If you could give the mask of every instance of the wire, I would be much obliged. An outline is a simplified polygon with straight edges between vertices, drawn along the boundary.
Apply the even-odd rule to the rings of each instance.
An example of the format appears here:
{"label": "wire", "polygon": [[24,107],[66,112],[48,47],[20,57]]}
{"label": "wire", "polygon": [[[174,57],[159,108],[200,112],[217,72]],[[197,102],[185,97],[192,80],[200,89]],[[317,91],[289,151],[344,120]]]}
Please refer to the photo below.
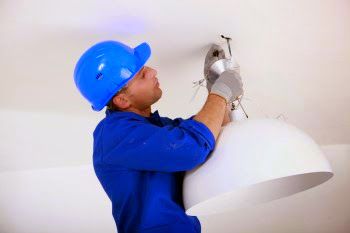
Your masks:
{"label": "wire", "polygon": [[205,78],[202,79],[191,83],[193,83],[194,84],[192,88],[196,87],[197,85],[198,87],[195,91],[195,92],[190,101],[191,102],[193,101],[199,90],[201,86],[204,86],[203,83],[205,80]]}
{"label": "wire", "polygon": [[231,110],[237,110],[237,109],[239,105],[242,109],[246,117],[249,118],[249,117],[246,112],[245,109],[244,109],[242,104],[241,103],[242,98],[243,100],[244,92],[240,97],[239,99],[238,97],[238,104],[236,105],[235,106],[234,101],[230,104],[232,104]]}

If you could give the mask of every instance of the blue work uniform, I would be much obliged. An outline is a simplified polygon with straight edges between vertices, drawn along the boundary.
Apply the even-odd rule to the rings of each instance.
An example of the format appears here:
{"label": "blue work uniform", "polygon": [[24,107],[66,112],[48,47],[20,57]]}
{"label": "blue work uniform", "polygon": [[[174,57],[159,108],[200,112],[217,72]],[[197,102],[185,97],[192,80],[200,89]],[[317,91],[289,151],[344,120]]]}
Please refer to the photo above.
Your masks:
{"label": "blue work uniform", "polygon": [[112,213],[119,233],[197,233],[201,232],[201,224],[196,216],[186,215],[184,208],[182,196],[182,184],[185,171],[190,170],[203,163],[215,146],[215,139],[213,134],[204,124],[193,119],[194,115],[187,119],[177,118],[173,120],[166,117],[160,117],[158,111],[152,112],[150,117],[145,117],[133,112],[114,111],[107,109],[105,118],[101,120],[94,131],[93,162],[95,173],[112,203]]}

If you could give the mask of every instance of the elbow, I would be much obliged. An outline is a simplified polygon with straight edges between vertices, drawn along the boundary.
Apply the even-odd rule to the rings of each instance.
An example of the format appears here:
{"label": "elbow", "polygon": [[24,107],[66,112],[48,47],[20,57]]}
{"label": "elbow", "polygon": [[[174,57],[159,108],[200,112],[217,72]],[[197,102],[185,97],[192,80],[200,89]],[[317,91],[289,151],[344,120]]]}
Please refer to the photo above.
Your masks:
{"label": "elbow", "polygon": [[200,148],[194,152],[196,158],[193,163],[190,170],[191,170],[196,167],[204,163],[205,163],[211,152],[210,148],[205,146],[204,148]]}
{"label": "elbow", "polygon": [[201,158],[199,162],[201,163],[199,164],[205,163],[212,151],[212,149],[208,147],[206,147],[201,153],[200,159]]}

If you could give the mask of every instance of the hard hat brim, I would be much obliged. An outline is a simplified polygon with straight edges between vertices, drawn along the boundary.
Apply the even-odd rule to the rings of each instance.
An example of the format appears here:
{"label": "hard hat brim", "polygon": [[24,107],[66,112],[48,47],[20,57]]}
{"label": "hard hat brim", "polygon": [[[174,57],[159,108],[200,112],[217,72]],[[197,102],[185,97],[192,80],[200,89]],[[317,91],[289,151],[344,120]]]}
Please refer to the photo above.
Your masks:
{"label": "hard hat brim", "polygon": [[149,45],[145,42],[140,44],[134,48],[135,54],[139,57],[140,61],[142,64],[140,68],[140,70],[149,58],[151,54],[151,49]]}

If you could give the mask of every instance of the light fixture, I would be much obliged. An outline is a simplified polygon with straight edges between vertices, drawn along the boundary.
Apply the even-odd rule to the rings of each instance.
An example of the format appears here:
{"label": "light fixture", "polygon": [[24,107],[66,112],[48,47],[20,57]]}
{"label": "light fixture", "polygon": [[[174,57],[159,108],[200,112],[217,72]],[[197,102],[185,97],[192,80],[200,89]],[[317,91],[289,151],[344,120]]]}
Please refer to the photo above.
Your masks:
{"label": "light fixture", "polygon": [[[183,196],[185,209],[187,214],[196,216],[214,214],[251,206],[289,196],[321,184],[334,176],[330,165],[317,144],[310,136],[294,126],[278,119],[248,119],[239,99],[239,108],[233,108],[231,114],[232,121],[223,127],[216,142],[215,148],[209,156],[204,164],[186,173],[183,184]],[[205,80],[216,80],[224,70],[239,70],[239,65],[232,57],[230,43],[231,38],[221,35],[227,42],[230,55],[230,59],[219,59],[211,65]],[[206,56],[217,56],[221,50],[220,46],[214,44]]]}
{"label": "light fixture", "polygon": [[331,167],[316,142],[309,136],[299,129],[278,119],[247,119],[240,108],[232,111],[233,121],[223,127],[216,143],[215,148],[209,156],[205,163],[193,170],[186,173],[184,180],[183,195],[185,208],[187,214],[196,216],[220,213],[274,200],[294,194],[318,185],[330,179],[333,175]]}

